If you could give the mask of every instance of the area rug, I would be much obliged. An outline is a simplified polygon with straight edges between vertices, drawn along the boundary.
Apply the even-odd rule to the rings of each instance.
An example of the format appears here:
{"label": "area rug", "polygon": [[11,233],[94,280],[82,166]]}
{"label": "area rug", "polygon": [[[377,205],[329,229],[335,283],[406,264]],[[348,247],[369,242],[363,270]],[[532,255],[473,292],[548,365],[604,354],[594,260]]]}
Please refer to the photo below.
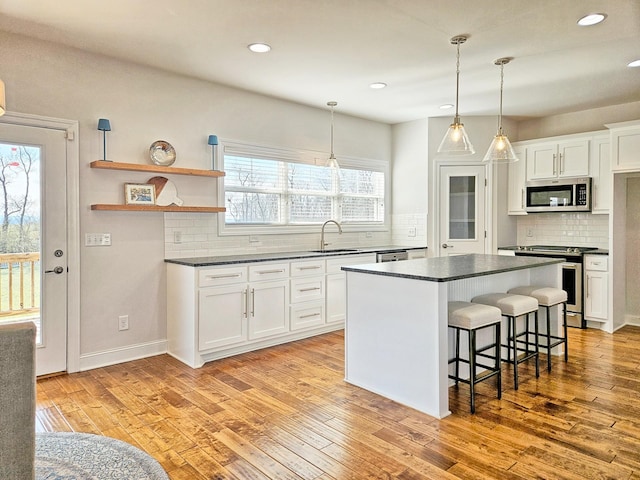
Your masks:
{"label": "area rug", "polygon": [[168,476],[158,462],[146,453],[139,449],[125,442],[108,437],[90,434],[69,432],[36,433],[36,480],[168,480]]}

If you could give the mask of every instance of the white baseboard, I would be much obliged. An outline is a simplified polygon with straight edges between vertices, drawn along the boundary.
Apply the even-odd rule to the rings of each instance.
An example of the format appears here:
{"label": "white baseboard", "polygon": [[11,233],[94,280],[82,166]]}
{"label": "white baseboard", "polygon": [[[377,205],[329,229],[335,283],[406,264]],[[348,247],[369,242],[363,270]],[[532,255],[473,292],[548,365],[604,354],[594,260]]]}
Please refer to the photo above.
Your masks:
{"label": "white baseboard", "polygon": [[629,314],[625,315],[625,325],[638,326],[640,326],[640,316],[634,315],[627,315]]}
{"label": "white baseboard", "polygon": [[84,371],[92,369],[126,362],[166,353],[167,351],[167,340],[160,340],[158,341],[139,344],[98,352],[80,355],[80,371]]}

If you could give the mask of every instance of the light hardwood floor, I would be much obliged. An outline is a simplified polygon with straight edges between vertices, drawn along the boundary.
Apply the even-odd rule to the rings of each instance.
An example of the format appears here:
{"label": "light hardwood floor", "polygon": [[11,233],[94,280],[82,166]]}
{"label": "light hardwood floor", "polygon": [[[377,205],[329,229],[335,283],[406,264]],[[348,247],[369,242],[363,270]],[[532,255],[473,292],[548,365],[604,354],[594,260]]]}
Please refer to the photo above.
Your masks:
{"label": "light hardwood floor", "polygon": [[[37,426],[39,431],[83,431],[119,438],[142,448],[160,461],[172,479],[398,479],[532,479],[640,479],[640,328],[626,327],[612,335],[593,330],[570,329],[569,363],[554,357],[551,375],[543,367],[536,381],[532,365],[521,364],[520,391],[514,392],[508,367],[504,365],[503,399],[496,400],[493,380],[480,385],[476,415],[469,415],[467,385],[450,391],[452,415],[440,421],[343,382],[344,337],[342,331],[206,364],[202,369],[192,369],[166,355],[38,381]],[[430,366],[414,365],[415,376]]]}

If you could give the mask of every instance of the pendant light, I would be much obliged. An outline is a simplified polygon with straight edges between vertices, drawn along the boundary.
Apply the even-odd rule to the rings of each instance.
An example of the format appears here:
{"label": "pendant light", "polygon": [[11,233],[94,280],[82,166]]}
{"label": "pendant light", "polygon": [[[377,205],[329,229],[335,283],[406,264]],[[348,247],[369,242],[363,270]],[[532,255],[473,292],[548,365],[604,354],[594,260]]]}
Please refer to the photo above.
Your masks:
{"label": "pendant light", "polygon": [[503,94],[503,77],[504,65],[508,64],[513,59],[509,58],[500,58],[495,61],[494,64],[500,66],[500,98],[498,124],[498,130],[482,162],[503,163],[512,163],[518,161],[517,157],[506,134],[504,134],[502,124]]}
{"label": "pendant light", "polygon": [[460,121],[458,110],[459,99],[460,45],[466,42],[467,36],[460,35],[451,38],[450,43],[457,46],[456,75],[456,97],[455,108],[456,108],[454,120],[448,129],[438,149],[436,153],[450,155],[470,155],[475,153],[474,148],[469,139],[463,125]]}
{"label": "pendant light", "polygon": [[330,156],[326,162],[326,166],[336,170],[339,169],[339,164],[334,154],[334,107],[338,105],[336,101],[330,101],[326,103],[331,109],[331,117],[330,140]]}

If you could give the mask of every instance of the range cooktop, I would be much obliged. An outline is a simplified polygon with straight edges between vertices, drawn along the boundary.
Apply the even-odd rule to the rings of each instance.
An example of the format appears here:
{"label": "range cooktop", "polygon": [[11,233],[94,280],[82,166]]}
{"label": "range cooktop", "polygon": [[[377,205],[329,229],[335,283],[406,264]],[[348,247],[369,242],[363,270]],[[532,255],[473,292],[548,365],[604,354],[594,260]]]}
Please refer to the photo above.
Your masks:
{"label": "range cooktop", "polygon": [[584,247],[562,246],[532,245],[534,246],[518,246],[517,249],[519,251],[537,252],[542,253],[546,252],[551,253],[569,253],[580,254],[588,252],[588,251],[597,250],[597,247]]}

